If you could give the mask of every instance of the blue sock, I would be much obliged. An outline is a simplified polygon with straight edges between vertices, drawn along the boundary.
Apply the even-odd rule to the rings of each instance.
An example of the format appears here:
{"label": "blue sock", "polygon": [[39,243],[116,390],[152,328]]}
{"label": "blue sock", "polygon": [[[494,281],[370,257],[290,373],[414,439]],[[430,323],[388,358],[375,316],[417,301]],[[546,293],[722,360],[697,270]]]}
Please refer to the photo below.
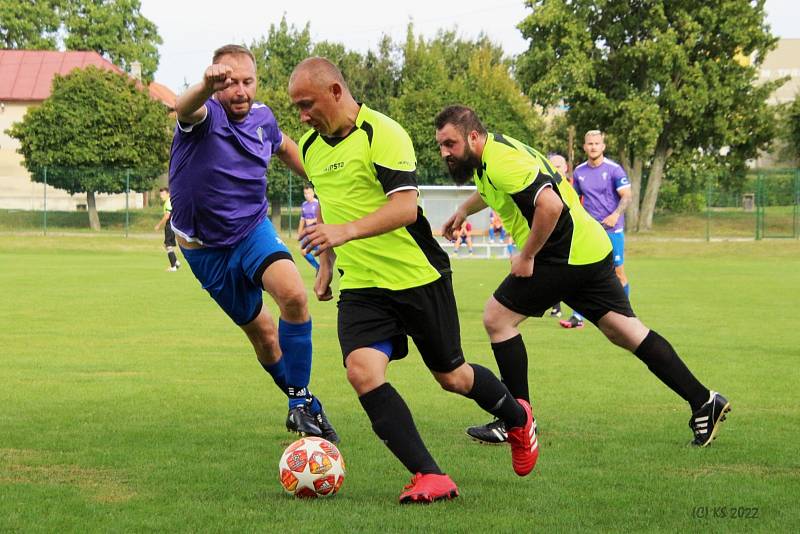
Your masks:
{"label": "blue sock", "polygon": [[577,312],[573,310],[573,315],[577,320],[582,321],[584,320],[584,317],[580,314]]}
{"label": "blue sock", "polygon": [[285,392],[287,388],[287,377],[285,359],[281,358],[278,362],[270,365],[259,362],[266,372],[270,374],[276,384],[281,390]]}
{"label": "blue sock", "polygon": [[630,286],[631,285],[627,284],[623,286],[623,289],[626,295],[626,296],[630,297]]}
{"label": "blue sock", "polygon": [[[286,373],[288,382],[294,386],[301,389],[295,392],[296,396],[290,395],[289,402],[290,409],[303,404],[307,402],[307,397],[313,397],[307,389],[310,379],[312,356],[312,323],[310,319],[304,323],[289,323],[280,318],[279,323],[279,342],[286,364]],[[312,414],[315,406],[312,401]]]}
{"label": "blue sock", "polygon": [[312,253],[307,253],[304,257],[307,261],[315,270],[319,270],[319,264],[318,262]]}

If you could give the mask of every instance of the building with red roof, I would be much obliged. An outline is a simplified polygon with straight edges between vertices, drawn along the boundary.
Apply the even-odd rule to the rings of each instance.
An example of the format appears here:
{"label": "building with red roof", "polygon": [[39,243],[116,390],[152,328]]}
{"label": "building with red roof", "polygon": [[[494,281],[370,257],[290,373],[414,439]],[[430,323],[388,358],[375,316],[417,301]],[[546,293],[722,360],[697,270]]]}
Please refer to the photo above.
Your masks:
{"label": "building with red roof", "polygon": [[[122,70],[94,51],[74,51],[0,50],[0,208],[13,209],[44,209],[44,184],[31,182],[29,174],[22,164],[22,156],[16,152],[20,143],[5,132],[14,123],[22,120],[29,107],[38,105],[50,96],[53,78],[56,74],[65,75],[77,68],[93,66],[124,74]],[[47,209],[58,210],[71,210],[85,205],[85,195],[69,195],[65,191],[47,187]],[[147,87],[149,95],[171,109],[175,106],[176,95],[164,85],[153,82]],[[97,209],[105,210],[120,209],[125,206],[124,195],[103,195],[97,194]],[[131,206],[141,207],[143,200],[141,193],[130,199]]]}

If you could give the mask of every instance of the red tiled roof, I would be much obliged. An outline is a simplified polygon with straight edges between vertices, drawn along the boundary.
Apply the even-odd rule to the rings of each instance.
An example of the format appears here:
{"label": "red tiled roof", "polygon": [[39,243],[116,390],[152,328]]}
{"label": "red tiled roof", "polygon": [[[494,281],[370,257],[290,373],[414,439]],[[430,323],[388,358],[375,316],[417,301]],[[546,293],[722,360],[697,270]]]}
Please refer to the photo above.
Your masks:
{"label": "red tiled roof", "polygon": [[41,101],[50,96],[52,81],[56,73],[65,75],[76,68],[82,68],[92,65],[120,73],[124,73],[121,69],[108,61],[94,51],[69,51],[65,52],[53,51],[21,50],[0,50],[0,100],[12,101]]}
{"label": "red tiled roof", "polygon": [[164,85],[156,82],[151,82],[148,87],[148,91],[151,98],[160,102],[166,106],[171,110],[175,110],[176,97],[175,93],[170,89]]}

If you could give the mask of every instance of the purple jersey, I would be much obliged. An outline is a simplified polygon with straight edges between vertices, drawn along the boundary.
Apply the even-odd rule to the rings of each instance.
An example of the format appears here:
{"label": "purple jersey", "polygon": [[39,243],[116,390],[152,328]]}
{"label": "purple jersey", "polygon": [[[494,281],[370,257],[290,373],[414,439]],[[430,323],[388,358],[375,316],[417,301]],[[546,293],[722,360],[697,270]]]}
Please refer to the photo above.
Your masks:
{"label": "purple jersey", "polygon": [[301,215],[304,220],[315,219],[317,218],[317,212],[318,200],[315,199],[311,201],[304,201],[301,206]]}
{"label": "purple jersey", "polygon": [[207,115],[201,122],[188,126],[177,124],[172,145],[169,174],[170,196],[173,208],[171,221],[174,231],[182,237],[212,247],[225,247],[234,245],[248,235],[265,218],[267,211],[266,188],[266,174],[271,156],[281,147],[282,135],[272,111],[264,104],[254,102],[247,117],[241,123],[229,120],[222,105],[214,99],[206,101]]}
{"label": "purple jersey", "polygon": [[[605,157],[603,161],[598,167],[592,167],[588,161],[577,166],[573,173],[574,181],[573,185],[578,195],[583,196],[583,206],[589,214],[599,222],[603,220],[617,208],[620,199],[619,190],[631,186],[622,166]],[[621,232],[624,228],[624,214],[621,214],[614,228],[605,228],[609,232]]]}

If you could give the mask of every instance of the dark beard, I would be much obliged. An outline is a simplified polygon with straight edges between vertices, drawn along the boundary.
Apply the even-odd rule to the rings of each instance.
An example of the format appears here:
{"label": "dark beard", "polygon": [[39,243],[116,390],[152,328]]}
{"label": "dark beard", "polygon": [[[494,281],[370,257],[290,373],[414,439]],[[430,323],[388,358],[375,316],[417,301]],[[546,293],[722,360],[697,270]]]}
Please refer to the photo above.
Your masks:
{"label": "dark beard", "polygon": [[464,159],[457,159],[453,158],[446,162],[449,173],[455,184],[460,186],[472,181],[474,172],[480,165],[480,161],[471,153],[465,154]]}

